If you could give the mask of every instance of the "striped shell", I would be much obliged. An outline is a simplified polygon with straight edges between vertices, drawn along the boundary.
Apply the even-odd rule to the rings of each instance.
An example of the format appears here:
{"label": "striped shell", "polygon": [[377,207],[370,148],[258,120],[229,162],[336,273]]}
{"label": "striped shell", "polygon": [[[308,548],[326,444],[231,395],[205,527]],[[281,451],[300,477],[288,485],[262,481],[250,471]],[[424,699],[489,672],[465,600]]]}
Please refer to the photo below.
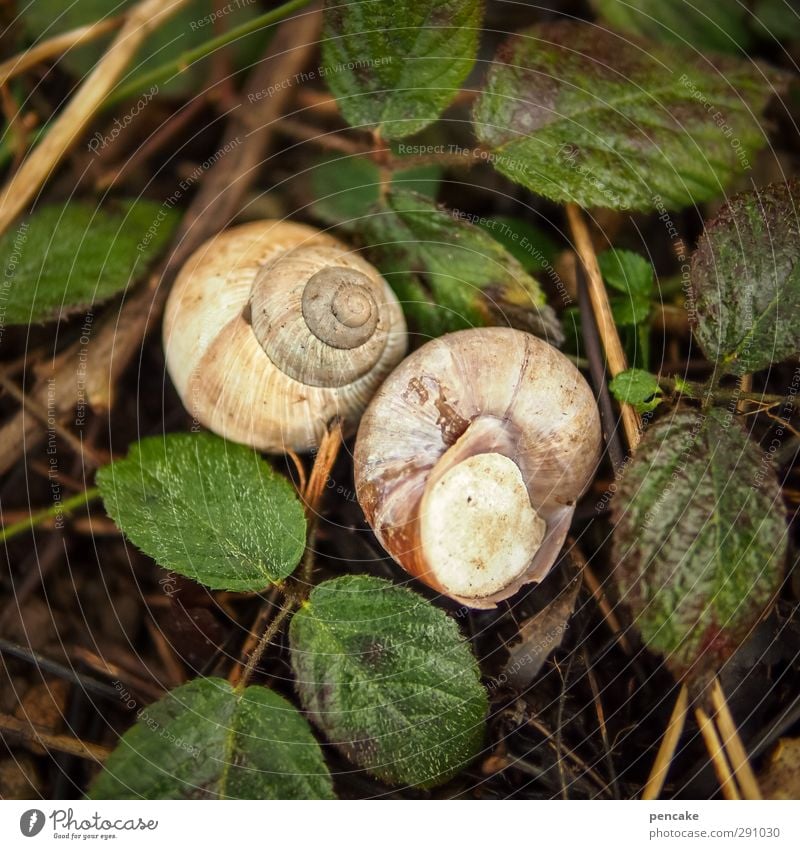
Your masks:
{"label": "striped shell", "polygon": [[295,223],[267,220],[237,226],[209,240],[192,255],[178,275],[166,305],[163,332],[167,369],[184,405],[198,423],[227,438],[269,452],[314,450],[333,417],[341,417],[346,431],[353,432],[368,401],[387,374],[400,361],[407,347],[404,317],[395,296],[377,270],[336,239],[313,228]]}
{"label": "striped shell", "polygon": [[407,358],[382,385],[361,420],[355,452],[356,491],[368,521],[386,550],[412,575],[463,604],[478,608],[491,608],[527,583],[540,581],[553,566],[567,534],[577,501],[593,479],[600,453],[601,433],[598,410],[592,391],[574,365],[556,349],[527,333],[507,328],[479,328],[452,333],[428,343]]}

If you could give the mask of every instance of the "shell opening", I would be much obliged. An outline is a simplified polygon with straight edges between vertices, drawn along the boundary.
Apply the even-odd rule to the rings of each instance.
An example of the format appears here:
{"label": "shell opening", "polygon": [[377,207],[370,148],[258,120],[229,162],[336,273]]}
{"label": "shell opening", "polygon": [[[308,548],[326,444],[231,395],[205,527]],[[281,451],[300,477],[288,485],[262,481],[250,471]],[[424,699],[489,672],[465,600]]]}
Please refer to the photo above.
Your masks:
{"label": "shell opening", "polygon": [[524,574],[542,544],[546,534],[546,523],[532,505],[519,467],[507,456],[497,453],[485,453],[471,456],[451,467],[427,489],[420,506],[420,539],[425,560],[438,583],[449,593],[468,598],[481,598],[498,592]]}
{"label": "shell opening", "polygon": [[379,309],[371,289],[374,284],[367,275],[355,269],[338,266],[330,266],[320,270],[309,279],[303,291],[302,300],[302,314],[310,331],[320,340],[331,347],[348,350],[363,345],[374,334],[379,318]]}

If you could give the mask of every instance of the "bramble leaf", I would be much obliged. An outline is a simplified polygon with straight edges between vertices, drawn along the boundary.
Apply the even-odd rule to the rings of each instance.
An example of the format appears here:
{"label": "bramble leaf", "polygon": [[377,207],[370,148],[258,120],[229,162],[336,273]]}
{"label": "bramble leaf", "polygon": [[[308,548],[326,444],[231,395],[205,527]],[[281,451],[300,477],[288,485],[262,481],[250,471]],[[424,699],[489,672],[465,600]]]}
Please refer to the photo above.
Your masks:
{"label": "bramble leaf", "polygon": [[347,576],[324,582],[312,591],[308,604],[294,616],[290,628],[291,658],[301,702],[313,720],[349,759],[387,783],[432,786],[450,779],[477,755],[482,743],[488,702],[473,654],[451,618],[414,592],[370,576]]}
{"label": "bramble leaf", "polygon": [[292,574],[304,551],[306,526],[302,507],[289,482],[271,469],[252,449],[226,441],[212,434],[172,434],[144,439],[132,446],[127,457],[98,470],[97,481],[108,514],[135,545],[162,566],[213,588],[244,592],[257,591]]}

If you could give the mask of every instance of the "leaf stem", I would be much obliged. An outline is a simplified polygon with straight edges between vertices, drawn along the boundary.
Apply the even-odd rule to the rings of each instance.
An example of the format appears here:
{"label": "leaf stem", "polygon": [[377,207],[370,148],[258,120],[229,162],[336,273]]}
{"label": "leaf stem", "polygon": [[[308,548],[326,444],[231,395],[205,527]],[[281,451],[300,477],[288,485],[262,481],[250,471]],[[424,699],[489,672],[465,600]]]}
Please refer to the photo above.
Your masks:
{"label": "leaf stem", "polygon": [[277,634],[286,619],[301,604],[301,594],[288,591],[285,595],[283,606],[271,621],[248,658],[243,672],[235,688],[237,693],[241,693],[246,687],[267,648]]}
{"label": "leaf stem", "polygon": [[270,27],[309,4],[312,0],[290,0],[282,5],[220,35],[206,41],[196,47],[181,53],[175,58],[137,77],[130,82],[112,91],[103,104],[104,109],[130,97],[140,95],[144,89],[167,80],[173,75],[181,73],[194,63],[236,40],[263,28]]}
{"label": "leaf stem", "polygon": [[0,529],[0,541],[6,541],[26,530],[31,529],[54,517],[70,513],[77,508],[99,497],[100,493],[99,488],[93,487],[66,499],[58,502],[48,508],[19,521]]}

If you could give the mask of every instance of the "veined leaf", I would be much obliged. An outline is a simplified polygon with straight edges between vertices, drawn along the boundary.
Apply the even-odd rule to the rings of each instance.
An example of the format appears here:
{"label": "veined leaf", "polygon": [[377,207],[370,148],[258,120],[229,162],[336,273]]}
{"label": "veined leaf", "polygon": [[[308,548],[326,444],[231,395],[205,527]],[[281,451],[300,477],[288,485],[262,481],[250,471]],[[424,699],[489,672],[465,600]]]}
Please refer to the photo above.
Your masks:
{"label": "veined leaf", "polygon": [[135,725],[124,734],[88,793],[91,799],[334,799],[331,780],[320,749],[305,719],[286,699],[265,687],[251,686],[237,693],[227,681],[217,678],[198,678],[168,693],[163,699],[143,709]]}
{"label": "veined leaf", "polygon": [[735,174],[749,167],[751,154],[767,140],[755,117],[764,109],[777,77],[747,62],[720,56],[710,60],[673,45],[649,45],[585,23],[561,21],[539,25],[512,38],[499,52],[473,114],[479,140],[491,150],[493,166],[509,178],[555,201],[619,209],[677,208],[716,196]]}
{"label": "veined leaf", "polygon": [[377,129],[385,138],[401,138],[417,132],[434,121],[455,96],[474,63],[482,20],[483,3],[479,0],[399,0],[389,3],[372,0],[326,0],[322,49],[325,78],[337,99],[342,113],[352,127]]}
{"label": "veined leaf", "polygon": [[431,786],[444,782],[466,766],[480,750],[488,704],[474,657],[452,619],[414,592],[368,576],[346,576],[321,584],[312,591],[308,604],[294,616],[290,628],[291,656],[301,702],[313,720],[350,760],[388,783]]}
{"label": "veined leaf", "polygon": [[609,384],[609,389],[617,400],[621,403],[628,403],[634,406],[639,413],[651,412],[661,403],[663,394],[656,376],[645,370],[633,368],[624,371],[614,377]]}
{"label": "veined leaf", "polygon": [[786,514],[774,469],[755,443],[750,441],[729,411],[712,408],[706,415],[694,410],[683,410],[657,421],[647,432],[625,472],[613,503],[615,571],[623,600],[630,608],[646,645],[665,656],[667,664],[678,675],[715,670],[738,648],[761,616],[781,582],[787,546]]}
{"label": "veined leaf", "polygon": [[205,434],[175,434],[144,439],[130,448],[129,455],[97,471],[97,481],[107,512],[129,539],[159,565],[213,588],[240,591],[259,591],[269,584],[287,577],[297,566],[304,550],[306,526],[303,509],[289,482],[273,471],[252,449]]}
{"label": "veined leaf", "polygon": [[800,181],[794,180],[786,184],[776,184],[737,196],[724,206],[716,219],[708,225],[692,258],[691,283],[693,296],[690,311],[694,332],[708,358],[717,361],[723,370],[738,375],[760,370],[800,351]]}

